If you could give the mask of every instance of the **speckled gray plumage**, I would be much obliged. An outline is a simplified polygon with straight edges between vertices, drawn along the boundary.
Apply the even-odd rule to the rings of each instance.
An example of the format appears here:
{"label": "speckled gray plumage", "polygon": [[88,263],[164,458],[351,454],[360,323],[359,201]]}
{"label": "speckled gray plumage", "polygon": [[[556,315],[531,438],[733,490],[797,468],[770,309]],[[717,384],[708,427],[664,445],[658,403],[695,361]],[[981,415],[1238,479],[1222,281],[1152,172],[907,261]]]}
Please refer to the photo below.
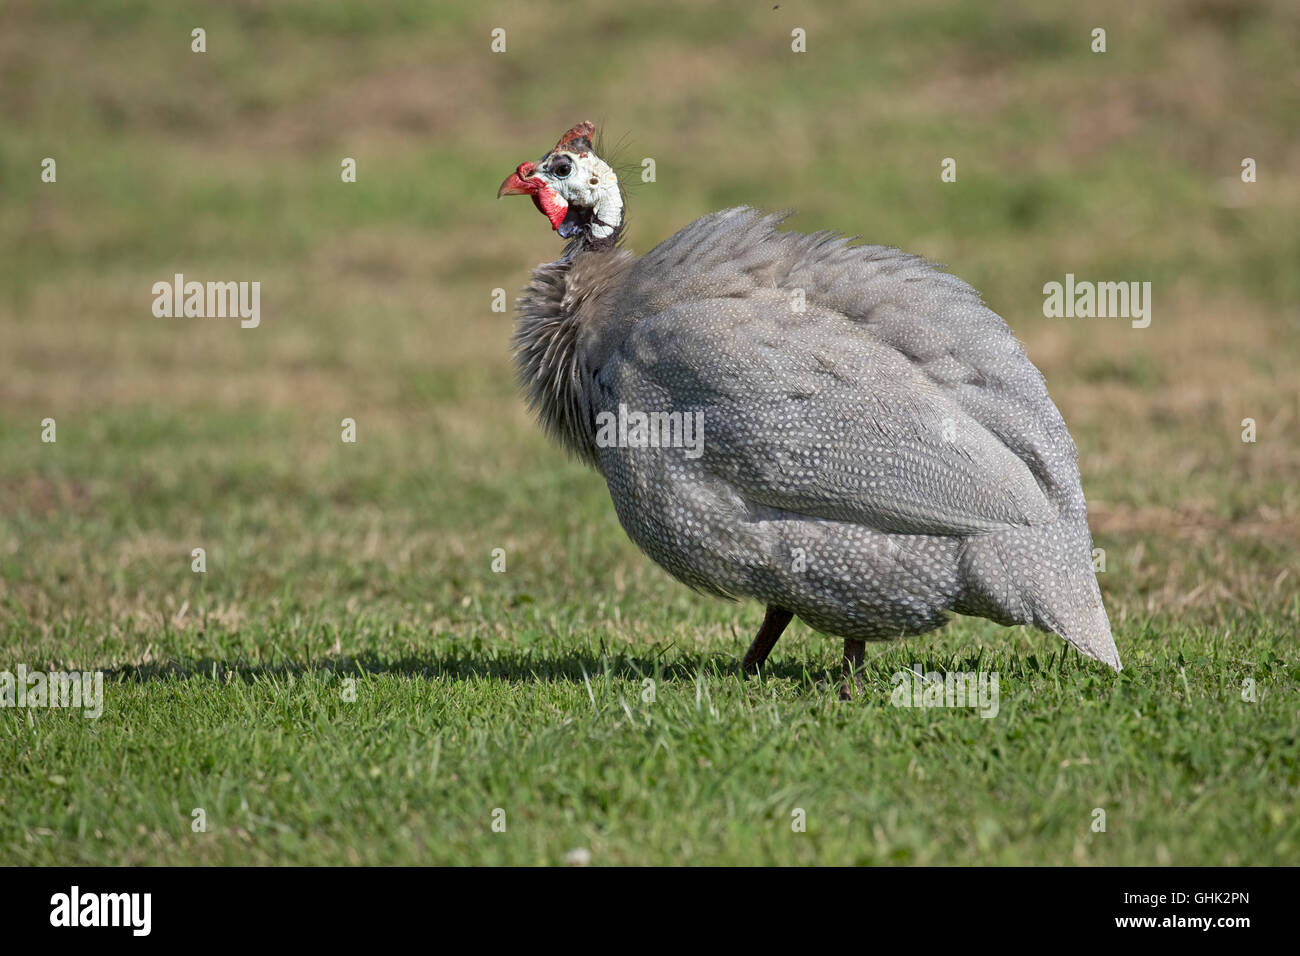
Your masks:
{"label": "speckled gray plumage", "polygon": [[[1054,631],[1086,654],[1117,668],[1121,666],[1092,569],[1091,544],[1073,443],[1040,375],[1003,321],[964,282],[896,249],[851,245],[834,235],[781,232],[776,218],[742,207],[704,216],[639,259],[619,249],[571,247],[563,260],[538,269],[522,301],[515,345],[521,378],[546,428],[605,477],[619,518],[630,537],[668,572],[698,590],[787,608],[815,629],[850,639],[883,640],[922,633],[944,624],[949,610]],[[681,448],[597,447],[596,416],[620,406],[643,411],[704,412],[703,455],[691,460]],[[802,289],[805,311],[794,309],[793,291]]]}

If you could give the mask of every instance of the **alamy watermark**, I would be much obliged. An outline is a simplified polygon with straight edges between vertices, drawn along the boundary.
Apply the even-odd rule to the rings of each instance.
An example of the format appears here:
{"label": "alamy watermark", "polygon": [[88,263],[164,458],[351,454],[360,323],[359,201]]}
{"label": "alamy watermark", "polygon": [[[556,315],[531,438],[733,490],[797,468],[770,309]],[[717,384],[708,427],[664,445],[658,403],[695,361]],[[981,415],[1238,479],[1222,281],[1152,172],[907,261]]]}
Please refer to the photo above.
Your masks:
{"label": "alamy watermark", "polygon": [[597,432],[596,445],[602,448],[685,448],[685,458],[696,459],[702,455],[704,436],[704,412],[652,412],[630,411],[625,403],[620,403],[617,414],[611,411],[603,411],[596,415]]}
{"label": "alamy watermark", "polygon": [[36,670],[29,671],[25,665],[19,664],[16,675],[9,671],[0,671],[0,707],[19,707],[78,708],[84,711],[83,716],[92,719],[100,717],[103,711],[103,672],[44,672]]}
{"label": "alamy watermark", "polygon": [[937,672],[923,673],[919,662],[910,670],[895,672],[891,678],[894,688],[891,694],[892,706],[925,708],[938,707],[978,709],[982,718],[992,718],[997,716],[1000,706],[999,677],[997,672]]}
{"label": "alamy watermark", "polygon": [[1075,276],[1067,272],[1064,283],[1052,281],[1043,286],[1044,301],[1043,312],[1044,317],[1089,318],[1129,318],[1133,328],[1147,328],[1151,322],[1151,282],[1094,282],[1086,280],[1076,281]]}
{"label": "alamy watermark", "polygon": [[57,928],[96,927],[122,927],[131,929],[133,936],[148,936],[151,931],[151,912],[152,894],[148,892],[112,893],[82,892],[78,885],[72,885],[68,893],[57,893],[50,897],[51,912],[49,919],[50,925]]}
{"label": "alamy watermark", "polygon": [[256,328],[260,323],[260,281],[211,281],[204,283],[196,281],[185,281],[183,273],[176,273],[171,282],[160,281],[153,284],[151,291],[155,297],[152,308],[153,316],[161,318],[184,317],[207,318],[239,317],[241,328]]}

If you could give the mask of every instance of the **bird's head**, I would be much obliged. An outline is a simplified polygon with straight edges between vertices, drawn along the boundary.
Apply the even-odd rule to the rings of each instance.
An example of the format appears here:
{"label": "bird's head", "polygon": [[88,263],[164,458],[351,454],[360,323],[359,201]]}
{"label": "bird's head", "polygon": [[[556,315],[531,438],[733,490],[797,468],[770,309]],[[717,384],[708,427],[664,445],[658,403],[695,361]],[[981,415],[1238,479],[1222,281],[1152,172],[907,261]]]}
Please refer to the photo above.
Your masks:
{"label": "bird's head", "polygon": [[530,195],[537,209],[545,215],[561,238],[583,240],[592,245],[612,244],[621,230],[623,218],[623,200],[617,177],[612,168],[595,153],[591,142],[596,130],[589,120],[568,130],[551,150],[535,163],[524,162],[501,184],[497,198],[507,195]]}

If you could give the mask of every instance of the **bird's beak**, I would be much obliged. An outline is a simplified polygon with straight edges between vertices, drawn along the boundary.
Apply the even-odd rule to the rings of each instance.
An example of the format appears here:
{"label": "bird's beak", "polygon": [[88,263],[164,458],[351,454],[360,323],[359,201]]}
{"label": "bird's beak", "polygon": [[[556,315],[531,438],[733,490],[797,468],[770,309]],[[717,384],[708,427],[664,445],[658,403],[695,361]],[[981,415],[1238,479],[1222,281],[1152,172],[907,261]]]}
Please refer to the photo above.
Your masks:
{"label": "bird's beak", "polygon": [[526,181],[535,174],[535,166],[531,163],[523,163],[502,183],[498,191],[498,198],[510,195],[525,195],[535,193],[540,184],[535,180],[531,183]]}
{"label": "bird's beak", "polygon": [[551,223],[553,230],[558,230],[563,222],[568,210],[568,204],[549,184],[544,176],[538,173],[536,165],[530,162],[524,162],[501,185],[498,191],[498,198],[509,195],[530,195],[537,209],[543,213]]}

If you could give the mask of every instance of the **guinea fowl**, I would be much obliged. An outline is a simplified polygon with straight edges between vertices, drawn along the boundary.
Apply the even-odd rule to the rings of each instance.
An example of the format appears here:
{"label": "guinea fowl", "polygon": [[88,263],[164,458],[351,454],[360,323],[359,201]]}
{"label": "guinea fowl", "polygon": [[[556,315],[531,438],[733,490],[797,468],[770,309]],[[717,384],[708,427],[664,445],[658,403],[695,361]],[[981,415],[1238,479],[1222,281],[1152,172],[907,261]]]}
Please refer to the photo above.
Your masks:
{"label": "guinea fowl", "polygon": [[[764,602],[766,617],[742,664],[749,673],[760,668],[793,615],[820,631],[843,638],[846,672],[861,668],[865,643],[919,634],[944,625],[950,611],[1054,632],[1086,655],[1117,669],[1121,666],[1092,566],[1092,546],[1073,442],[1039,372],[1003,320],[968,285],[919,258],[882,246],[853,245],[832,233],[801,234],[777,229],[783,218],[736,207],[701,217],[639,259],[620,247],[625,202],[615,173],[593,149],[594,126],[589,122],[571,128],[537,163],[521,163],[497,195],[527,194],[567,244],[560,259],[536,269],[520,303],[513,349],[532,408],[550,434],[604,476],[622,527],[642,550],[677,579],[705,593]],[[695,444],[681,440],[699,423]]]}

